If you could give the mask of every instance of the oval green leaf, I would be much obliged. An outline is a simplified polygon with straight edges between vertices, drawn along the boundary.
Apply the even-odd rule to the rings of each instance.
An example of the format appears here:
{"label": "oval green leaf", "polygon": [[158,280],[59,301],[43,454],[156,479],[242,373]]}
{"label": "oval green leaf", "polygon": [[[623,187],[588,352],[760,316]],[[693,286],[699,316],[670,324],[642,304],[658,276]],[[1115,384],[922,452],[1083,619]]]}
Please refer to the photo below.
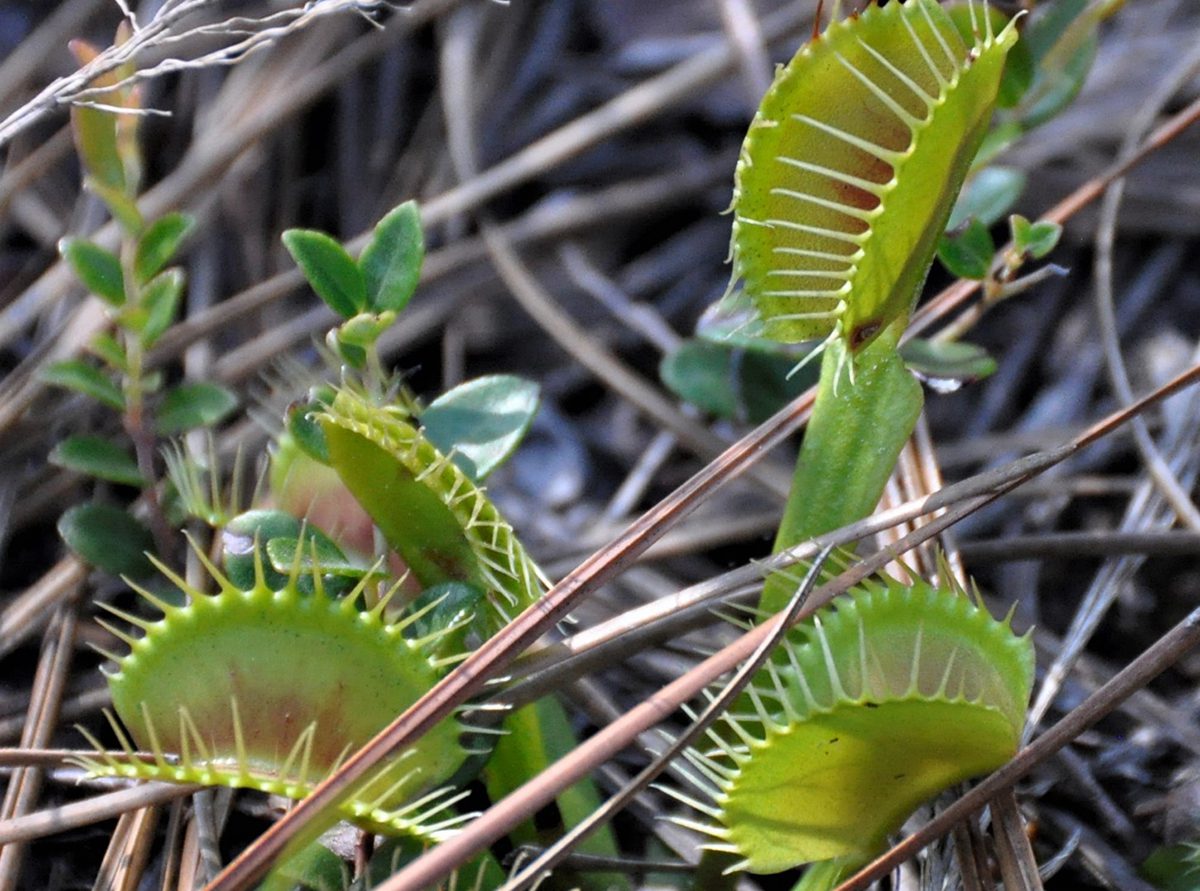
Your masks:
{"label": "oval green leaf", "polygon": [[238,403],[237,396],[225,387],[216,384],[200,382],[180,385],[167,393],[159,409],[156,421],[156,429],[162,435],[170,435],[205,426],[210,426],[220,422],[234,410]]}
{"label": "oval green leaf", "polygon": [[315,292],[333,311],[344,318],[350,318],[364,310],[367,304],[367,291],[365,278],[356,263],[339,243],[325,233],[314,230],[294,229],[285,232],[282,237],[283,243],[299,266]]}
{"label": "oval green leaf", "polygon": [[148,281],[167,265],[175,255],[181,243],[194,227],[195,220],[192,216],[178,212],[172,212],[158,219],[148,227],[137,243],[134,264],[135,276],[140,284]]}
{"label": "oval green leaf", "polygon": [[48,460],[57,466],[121,484],[139,487],[144,485],[144,480],[133,457],[122,447],[101,437],[80,435],[70,437],[58,443],[48,456]]}
{"label": "oval green leaf", "polygon": [[408,201],[389,212],[376,226],[371,240],[358,262],[365,279],[368,305],[375,312],[388,310],[399,312],[408,304],[418,284],[424,256],[424,237],[416,201]]}
{"label": "oval green leaf", "polygon": [[119,387],[98,369],[81,360],[66,360],[49,365],[43,369],[40,376],[47,383],[84,394],[118,411],[123,411],[125,407],[124,397]]}
{"label": "oval green leaf", "polygon": [[961,193],[946,227],[953,230],[969,219],[976,219],[989,226],[998,222],[1020,197],[1026,185],[1026,175],[1015,168],[992,166],[980,170],[973,175]]}
{"label": "oval green leaf", "polygon": [[153,569],[145,554],[154,550],[153,539],[148,529],[125,510],[111,505],[93,502],[76,506],[64,513],[57,523],[58,532],[71,550],[88,563],[116,575],[145,576]]}
{"label": "oval green leaf", "polygon": [[479,378],[457,386],[434,401],[420,416],[425,435],[443,454],[452,455],[454,462],[476,482],[480,482],[511,455],[527,432],[539,405],[539,387],[534,383],[513,375],[493,375]]}
{"label": "oval green leaf", "polygon": [[185,274],[181,268],[173,268],[165,271],[155,277],[144,287],[142,301],[145,314],[139,335],[142,345],[149,350],[165,332],[175,319],[185,283]]}
{"label": "oval green leaf", "polygon": [[125,302],[124,279],[119,259],[109,251],[88,240],[79,238],[63,238],[59,244],[59,250],[79,279],[87,289],[113,307],[121,307]]}
{"label": "oval green leaf", "polygon": [[974,280],[982,280],[988,277],[995,254],[995,245],[988,227],[981,221],[973,218],[960,228],[946,233],[939,241],[937,250],[938,258],[946,269],[956,277]]}

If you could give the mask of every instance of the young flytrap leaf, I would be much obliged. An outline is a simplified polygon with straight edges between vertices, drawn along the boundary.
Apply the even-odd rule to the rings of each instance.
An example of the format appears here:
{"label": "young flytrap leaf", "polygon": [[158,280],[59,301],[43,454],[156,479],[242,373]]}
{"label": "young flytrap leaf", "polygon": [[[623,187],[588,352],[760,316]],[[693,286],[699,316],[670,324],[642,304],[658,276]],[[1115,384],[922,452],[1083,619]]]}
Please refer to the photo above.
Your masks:
{"label": "young flytrap leaf", "polygon": [[948,215],[988,125],[1007,55],[1018,36],[1012,23],[996,34],[990,17],[973,3],[969,7],[974,29],[968,42],[935,0],[912,0],[869,8],[857,18],[833,23],[779,72],[748,131],[736,172],[733,207],[733,278],[754,303],[766,335],[786,342],[836,336],[855,354],[895,320],[906,318],[920,289]]}
{"label": "young flytrap leaf", "polygon": [[[125,757],[108,752],[93,738],[97,753],[82,760],[94,775],[249,788],[298,799],[436,682],[442,669],[404,631],[416,618],[407,612],[397,619],[386,616],[387,597],[368,612],[358,609],[358,590],[342,598],[331,596],[321,583],[321,571],[308,572],[295,565],[281,588],[272,590],[260,569],[251,588],[238,587],[197,552],[215,582],[216,594],[205,594],[159,564],[187,601],[176,606],[140,587],[136,591],[163,615],[151,621],[109,606],[108,611],[142,631],[139,637],[104,622],[130,649],[125,655],[105,653],[117,666],[108,675],[114,708],[125,729],[109,718]],[[436,816],[453,802],[442,793],[405,804],[447,780],[468,755],[458,740],[466,728],[454,717],[435,725],[418,746],[395,757],[341,810],[346,817],[386,832],[402,832],[434,843],[461,819],[453,814]],[[150,762],[128,756],[134,747],[153,753]]]}
{"label": "young flytrap leaf", "polygon": [[[433,445],[402,406],[379,407],[344,389],[318,417],[324,430],[332,467],[425,588],[457,582],[468,586],[452,590],[460,608],[447,604],[459,623],[473,612],[466,629],[487,638],[542,595],[548,584],[507,523],[468,474]],[[496,799],[528,780],[575,743],[561,705],[551,697],[505,716],[502,743],[492,755],[485,776],[488,792]],[[558,811],[570,824],[599,805],[597,795],[589,780],[582,780],[557,799]],[[500,388],[510,390],[517,419],[522,419],[532,393],[503,380]],[[614,853],[610,836],[599,834],[585,848],[595,853]],[[502,441],[515,431],[507,425]]]}
{"label": "young flytrap leaf", "polygon": [[1033,223],[1021,215],[1011,215],[1010,226],[1014,248],[1021,254],[1026,255],[1034,259],[1042,259],[1052,251],[1059,241],[1062,231],[1061,225],[1050,221],[1041,221]]}
{"label": "young flytrap leaf", "polygon": [[936,588],[921,582],[910,588],[888,579],[882,584],[872,583],[821,610],[787,637],[783,659],[769,662],[751,683],[751,714],[725,716],[726,731],[710,734],[714,749],[688,752],[694,782],[706,801],[676,794],[708,819],[677,821],[715,839],[707,848],[734,856],[734,868],[770,874],[808,862],[873,855],[918,805],[953,784],[997,768],[1016,752],[1033,678],[1033,651],[1029,636],[1017,637],[1007,621],[997,621],[958,587]]}
{"label": "young flytrap leaf", "polygon": [[425,587],[449,581],[465,581],[487,592],[487,608],[479,618],[489,634],[541,595],[547,582],[519,542],[512,529],[469,476],[447,456],[442,454],[413,423],[403,407],[377,408],[350,391],[342,391],[319,418],[326,436],[331,463],[351,493],[371,516],[387,540]]}

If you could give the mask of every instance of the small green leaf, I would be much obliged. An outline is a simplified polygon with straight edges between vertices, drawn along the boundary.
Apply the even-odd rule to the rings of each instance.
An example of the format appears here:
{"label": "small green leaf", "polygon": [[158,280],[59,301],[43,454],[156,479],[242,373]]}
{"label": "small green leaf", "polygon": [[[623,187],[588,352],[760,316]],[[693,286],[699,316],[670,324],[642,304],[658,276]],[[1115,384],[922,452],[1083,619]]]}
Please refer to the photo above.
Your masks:
{"label": "small green leaf", "polygon": [[326,234],[315,230],[292,229],[285,232],[282,237],[284,244],[319,297],[336,313],[344,318],[350,318],[364,310],[367,305],[367,285],[363,274],[356,263],[339,243]]}
{"label": "small green leaf", "polygon": [[144,479],[140,473],[135,459],[122,447],[101,437],[80,435],[70,437],[58,443],[50,453],[48,459],[51,463],[64,468],[77,471],[97,478],[137,487],[144,485]]}
{"label": "small green leaf", "polygon": [[803,357],[793,348],[775,344],[775,350],[741,348],[731,343],[716,343],[698,339],[687,341],[663,359],[659,369],[662,380],[681,399],[715,416],[741,422],[760,423],[816,381],[817,367],[814,362],[793,374]]}
{"label": "small green leaf", "polygon": [[987,226],[977,219],[973,219],[960,229],[944,234],[938,244],[938,258],[948,271],[957,277],[976,280],[983,280],[988,276],[995,253],[995,245]]}
{"label": "small green leaf", "polygon": [[276,866],[272,878],[286,880],[286,887],[303,889],[303,891],[346,891],[351,885],[351,875],[346,863],[335,853],[317,840],[308,844],[297,853]]}
{"label": "small green leaf", "polygon": [[[304,546],[299,560],[302,571],[313,568],[312,549],[315,544],[326,592],[337,597],[353,586],[355,579],[370,575],[370,569],[347,559],[343,551],[321,530],[310,523],[306,524],[281,509],[250,510],[232,519],[222,532],[222,558],[231,581],[240,588],[254,587],[256,571],[255,544],[257,540],[265,582],[271,590],[283,590],[293,566],[303,531]],[[301,571],[299,585],[302,590],[312,593],[311,572]]]}
{"label": "small green leaf", "polygon": [[60,252],[80,280],[89,291],[114,307],[120,307],[125,303],[124,280],[119,259],[112,253],[85,239],[68,237],[61,240],[59,244]]}
{"label": "small green leaf", "polygon": [[195,428],[217,424],[236,408],[239,399],[229,390],[214,383],[190,383],[181,385],[167,393],[159,410],[157,418],[157,431],[163,435],[171,435]]}
{"label": "small green leaf", "polygon": [[414,292],[418,283],[424,256],[424,237],[416,202],[409,201],[392,210],[375,227],[372,239],[359,259],[359,267],[365,277],[369,307],[377,312],[387,310],[398,312],[406,306]]}
{"label": "small green leaf", "polygon": [[1032,222],[1020,215],[1011,215],[1010,225],[1014,247],[1021,253],[1036,259],[1041,259],[1050,253],[1058,243],[1062,233],[1062,226],[1051,221]]}
{"label": "small green leaf", "polygon": [[[338,546],[322,532],[310,526],[306,530],[305,545],[299,557],[299,564],[302,570],[312,571],[318,565],[323,574],[356,578],[361,578],[371,574],[371,566],[350,560]],[[272,568],[286,575],[295,563],[300,542],[300,537],[281,537],[269,539],[266,544],[266,552]],[[312,551],[315,542],[316,558],[315,564]]]}
{"label": "small green leaf", "polygon": [[119,387],[98,369],[81,360],[65,360],[47,366],[41,373],[42,380],[50,384],[82,393],[118,411],[123,411],[125,407],[124,397]]}
{"label": "small green leaf", "polygon": [[421,416],[425,435],[444,454],[452,454],[456,464],[476,482],[480,482],[511,455],[527,432],[538,407],[540,390],[536,384],[513,375],[494,375],[479,378],[457,386],[434,401]]}
{"label": "small green leaf", "polygon": [[973,170],[980,171],[993,163],[1001,154],[1026,134],[1018,121],[1012,120],[996,121],[984,138],[972,163]]}
{"label": "small green leaf", "polygon": [[287,429],[297,446],[310,457],[324,464],[329,465],[328,445],[323,430],[314,418],[314,413],[323,408],[323,403],[311,401],[304,403],[296,403],[288,408],[286,421]]}
{"label": "small green leaf", "polygon": [[987,378],[997,370],[996,360],[982,347],[961,341],[944,342],[915,338],[901,346],[900,354],[909,369],[932,388],[940,392],[954,391],[964,384]]}
{"label": "small green leaf", "polygon": [[1004,215],[1016,202],[1025,188],[1026,180],[1025,174],[1013,168],[993,166],[979,170],[968,182],[959,197],[947,225],[947,230],[953,230],[969,219],[973,217],[989,227],[1002,219]]}
{"label": "small green leaf", "polygon": [[182,269],[177,267],[168,269],[155,277],[145,285],[142,296],[145,319],[140,331],[140,338],[143,346],[148,349],[155,343],[170,326],[176,317],[185,282],[185,275]]}
{"label": "small green leaf", "polygon": [[362,346],[352,342],[346,342],[341,339],[341,329],[331,329],[326,336],[326,344],[338,356],[350,366],[357,369],[365,368],[367,353]]}
{"label": "small green leaf", "polygon": [[118,154],[114,114],[96,109],[72,105],[71,112],[72,129],[77,151],[83,164],[91,179],[118,194],[123,193],[125,185],[124,167]]}
{"label": "small green leaf", "polygon": [[[484,599],[487,592],[475,585],[458,581],[450,581],[431,586],[423,591],[412,603],[411,614],[420,617],[405,629],[406,636],[413,640],[433,636],[431,655],[444,655],[467,651],[466,637],[470,630],[467,624],[476,611],[485,607]],[[462,628],[452,634],[438,634],[445,629],[457,624],[463,624]],[[422,610],[434,604],[427,613]]]}
{"label": "small green leaf", "polygon": [[102,200],[113,217],[125,232],[135,234],[141,231],[144,225],[144,219],[134,199],[121,190],[104,184],[89,175],[84,181],[84,187]]}
{"label": "small green leaf", "polygon": [[720,418],[733,419],[737,417],[738,405],[732,382],[732,349],[721,344],[702,341],[688,341],[662,359],[659,370],[660,376],[667,387],[683,400],[707,413]]}
{"label": "small green leaf", "polygon": [[148,281],[167,265],[174,256],[184,238],[188,235],[194,226],[195,220],[190,215],[174,212],[161,217],[149,226],[137,243],[134,264],[135,275],[140,284]]}
{"label": "small green leaf", "polygon": [[59,533],[71,550],[88,563],[115,575],[145,576],[153,569],[145,553],[154,551],[153,537],[145,526],[123,509],[106,504],[92,502],[74,507],[63,514],[57,525]]}
{"label": "small green leaf", "polygon": [[1027,129],[1031,129],[1053,118],[1074,100],[1082,88],[1095,59],[1098,46],[1098,39],[1094,31],[1082,40],[1060,67],[1056,64],[1042,64],[1038,66],[1038,75],[1023,99],[1025,107],[1021,114],[1021,123]]}
{"label": "small green leaf", "polygon": [[345,346],[352,346],[367,349],[371,348],[380,336],[395,320],[396,314],[390,310],[378,314],[366,313],[358,314],[344,322],[338,330],[338,338],[340,343]]}
{"label": "small green leaf", "polygon": [[122,371],[128,371],[128,362],[124,347],[109,332],[102,332],[95,337],[89,346],[90,352],[115,369]]}
{"label": "small green leaf", "polygon": [[[254,587],[256,570],[254,557],[256,539],[260,549],[265,548],[267,542],[277,537],[298,537],[302,526],[301,521],[281,510],[268,509],[247,511],[231,519],[221,534],[222,558],[226,572],[233,584],[244,590]],[[264,555],[262,562],[265,581],[271,590],[281,590],[287,583],[287,572],[276,572]]]}

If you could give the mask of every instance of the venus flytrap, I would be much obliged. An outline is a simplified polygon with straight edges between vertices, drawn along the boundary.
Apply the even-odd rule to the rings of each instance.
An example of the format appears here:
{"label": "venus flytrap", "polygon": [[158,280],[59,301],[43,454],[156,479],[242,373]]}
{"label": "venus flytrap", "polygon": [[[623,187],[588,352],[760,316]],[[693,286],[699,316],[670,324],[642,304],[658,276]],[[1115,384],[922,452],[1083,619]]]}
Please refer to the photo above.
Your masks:
{"label": "venus flytrap", "polygon": [[[899,353],[899,343],[963,183],[985,138],[1018,31],[976,3],[949,13],[932,0],[907,0],[832,24],[779,71],[746,136],[735,178],[732,246],[733,280],[723,306],[750,314],[742,335],[790,342],[821,339],[822,362],[818,393],[775,544],[776,553],[871,513],[923,407],[923,392]],[[871,584],[815,614],[762,669],[705,751],[692,751],[689,760],[700,796],[676,793],[705,817],[685,824],[712,837],[698,876],[700,888],[728,888],[736,871],[773,872],[816,861],[799,886],[806,891],[831,888],[846,868],[874,854],[918,804],[958,781],[995,769],[1016,751],[1032,680],[1030,644],[973,604],[944,566],[939,584]],[[795,582],[777,573],[765,583],[760,607],[772,614],[788,604]]]}
{"label": "venus flytrap", "polygon": [[[213,594],[157,564],[177,591],[173,599],[135,588],[159,615],[109,608],[122,622],[104,624],[129,650],[107,653],[115,713],[109,720],[120,749],[111,752],[91,736],[98,753],[85,761],[93,774],[247,788],[302,798],[349,754],[416,699],[469,650],[540,596],[547,582],[483,490],[482,481],[512,453],[528,429],[539,400],[537,386],[509,375],[495,375],[464,383],[425,406],[382,366],[375,343],[408,302],[419,277],[424,245],[417,208],[411,201],[386,215],[358,260],[325,233],[302,229],[285,233],[284,242],[315,291],[342,320],[326,337],[327,357],[340,367],[340,385],[318,384],[289,408],[271,456],[268,501],[243,512],[236,493],[225,496],[216,467],[203,468],[180,446],[165,450],[169,473],[184,512],[214,529],[219,541],[220,568],[196,549]],[[339,817],[411,842],[392,851],[409,859],[463,822],[461,785],[483,771],[488,789],[497,798],[570,748],[575,739],[560,704],[547,700],[505,716],[503,734],[476,708],[440,724],[421,746],[399,755],[343,802]],[[584,817],[599,801],[590,783],[581,783],[558,798],[559,814],[568,825]],[[330,867],[326,853],[309,847],[275,878]],[[499,883],[499,869],[485,854],[470,873],[487,888]],[[594,853],[615,854],[612,838],[601,835],[590,847]],[[532,825],[515,836],[515,841],[544,841]],[[229,489],[241,488],[236,468]]]}

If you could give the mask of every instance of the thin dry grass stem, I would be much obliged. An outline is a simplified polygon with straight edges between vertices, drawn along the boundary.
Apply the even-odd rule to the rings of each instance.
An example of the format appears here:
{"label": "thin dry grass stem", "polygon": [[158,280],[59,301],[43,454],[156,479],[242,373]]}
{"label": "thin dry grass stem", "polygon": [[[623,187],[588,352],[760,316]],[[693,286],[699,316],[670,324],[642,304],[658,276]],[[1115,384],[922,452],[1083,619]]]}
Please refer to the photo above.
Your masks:
{"label": "thin dry grass stem", "polygon": [[[1096,246],[1093,268],[1095,282],[1093,293],[1103,357],[1110,384],[1117,399],[1125,403],[1132,399],[1132,387],[1119,342],[1113,292],[1113,270],[1112,257],[1118,215],[1126,181],[1121,177],[1108,187],[1102,200],[1095,242]],[[1137,417],[1130,425],[1135,444],[1150,477],[1179,520],[1193,531],[1200,530],[1200,512],[1153,440],[1145,420]],[[1123,139],[1119,157],[1123,159],[1131,155],[1168,102],[1193,80],[1200,65],[1200,44],[1197,44],[1168,74],[1159,87],[1138,109]]]}
{"label": "thin dry grass stem", "polygon": [[766,49],[761,22],[749,0],[716,0],[721,16],[723,26],[738,54],[741,77],[750,106],[754,108],[771,84],[774,69]]}
{"label": "thin dry grass stem", "polygon": [[114,831],[97,877],[93,885],[93,891],[135,891],[139,886],[149,857],[160,815],[160,806],[151,806],[122,814]]}
{"label": "thin dry grass stem", "polygon": [[169,815],[162,847],[161,879],[158,885],[159,891],[194,891],[195,882],[185,885],[175,882],[179,875],[182,856],[182,840],[184,820],[184,803],[182,799],[176,799],[170,803]]}
{"label": "thin dry grass stem", "polygon": [[962,883],[963,891],[985,891],[984,877],[989,875],[987,856],[982,837],[978,830],[973,818],[969,817],[955,825],[952,830],[954,849]]}
{"label": "thin dry grass stem", "polygon": [[[47,744],[58,722],[59,710],[75,650],[74,641],[77,619],[75,603],[70,600],[60,605],[44,637],[43,648],[35,674],[26,723],[21,739],[21,746],[27,748],[41,748]],[[9,782],[3,803],[0,807],[0,826],[19,820],[33,809],[40,794],[43,776],[40,768],[31,766],[15,772]],[[15,888],[20,874],[24,853],[23,845],[0,843],[0,890],[5,891]]]}
{"label": "thin dry grass stem", "polygon": [[63,558],[36,582],[11,601],[0,615],[0,658],[9,653],[35,632],[50,615],[53,609],[73,594],[87,577],[87,567],[82,561],[72,555]]}
{"label": "thin dry grass stem", "polygon": [[71,152],[72,140],[69,127],[64,126],[18,161],[14,163],[10,160],[0,177],[0,215],[4,215],[12,202],[25,191],[28,186],[58,164]]}
{"label": "thin dry grass stem", "polygon": [[837,887],[836,891],[861,891],[952,829],[958,821],[982,808],[1001,791],[1009,788],[1041,763],[1119,706],[1125,699],[1148,684],[1200,642],[1200,609],[1196,609],[1095,693],[1017,754],[1010,762],[989,776],[918,830]]}
{"label": "thin dry grass stem", "polygon": [[26,842],[118,817],[127,812],[151,805],[165,803],[192,793],[198,787],[163,783],[149,783],[100,795],[81,801],[6,820],[0,821],[0,845]]}
{"label": "thin dry grass stem", "polygon": [[990,802],[996,851],[1000,863],[1006,891],[1042,891],[1042,884],[1029,839],[1018,807],[1013,789],[1009,787]]}
{"label": "thin dry grass stem", "polygon": [[1043,533],[1011,536],[992,540],[972,540],[961,542],[960,549],[964,558],[971,561],[992,562],[1055,558],[1062,559],[1086,557],[1097,558],[1120,556],[1164,557],[1169,556],[1193,556],[1200,551],[1200,534],[1180,531],[1142,532],[1101,531]]}

